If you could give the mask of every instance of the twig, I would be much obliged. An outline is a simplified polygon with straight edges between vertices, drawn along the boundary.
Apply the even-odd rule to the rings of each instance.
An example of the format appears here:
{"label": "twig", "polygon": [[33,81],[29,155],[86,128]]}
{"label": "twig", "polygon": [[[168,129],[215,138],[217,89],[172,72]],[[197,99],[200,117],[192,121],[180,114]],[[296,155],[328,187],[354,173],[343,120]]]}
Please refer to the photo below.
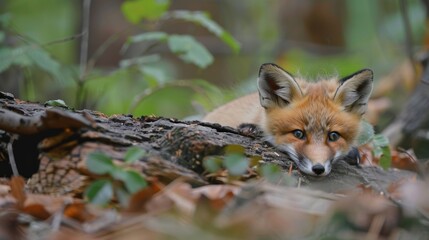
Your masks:
{"label": "twig", "polygon": [[60,39],[55,40],[42,44],[42,46],[47,46],[63,43],[69,41],[75,40],[83,36],[84,35],[83,31],[82,33],[78,33],[78,34],[67,37]]}
{"label": "twig", "polygon": [[88,52],[89,32],[89,28],[90,8],[91,0],[85,0],[83,1],[82,20],[82,31],[83,35],[82,37],[80,53],[80,76],[79,81],[83,81],[86,74],[87,63],[88,57]]}
{"label": "twig", "polygon": [[402,20],[404,25],[405,35],[406,52],[411,64],[412,64],[413,68],[414,78],[417,74],[416,73],[416,68],[414,62],[413,45],[413,41],[411,25],[409,19],[408,11],[407,0],[399,0],[399,4],[401,13]]}
{"label": "twig", "polygon": [[82,15],[82,34],[83,34],[81,43],[80,56],[80,75],[77,81],[76,102],[76,106],[80,106],[80,101],[82,97],[85,78],[87,71],[88,52],[89,32],[89,28],[90,10],[91,0],[84,0],[83,2]]}
{"label": "twig", "polygon": [[13,143],[15,139],[16,141],[17,135],[13,134],[11,134],[10,140],[7,146],[8,155],[9,157],[9,162],[11,166],[12,171],[14,176],[19,176],[19,173],[14,156],[13,149]]}
{"label": "twig", "polygon": [[70,36],[59,39],[54,40],[44,43],[40,43],[36,40],[26,35],[13,30],[9,30],[9,32],[16,36],[19,39],[29,45],[33,45],[42,48],[44,48],[48,46],[58,44],[77,39],[83,36],[84,33],[80,33]]}
{"label": "twig", "polygon": [[93,69],[94,66],[98,59],[107,49],[110,46],[116,41],[118,40],[119,36],[119,34],[115,34],[111,36],[106,40],[97,48],[92,57],[88,60],[87,67],[87,72]]}

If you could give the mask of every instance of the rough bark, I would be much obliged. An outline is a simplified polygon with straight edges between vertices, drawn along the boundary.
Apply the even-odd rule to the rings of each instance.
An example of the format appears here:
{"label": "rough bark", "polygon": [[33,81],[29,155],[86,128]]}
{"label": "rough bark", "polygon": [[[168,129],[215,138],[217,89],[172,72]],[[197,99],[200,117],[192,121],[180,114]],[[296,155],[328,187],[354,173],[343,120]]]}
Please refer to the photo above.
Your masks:
{"label": "rough bark", "polygon": [[[149,178],[156,177],[159,181],[167,183],[180,177],[194,185],[206,185],[210,179],[205,178],[202,162],[207,155],[223,155],[224,146],[235,144],[243,146],[247,156],[260,156],[264,162],[276,163],[284,169],[286,174],[292,164],[287,155],[277,150],[259,137],[247,136],[231,128],[197,121],[184,121],[155,117],[142,117],[134,118],[128,115],[115,115],[110,117],[98,112],[86,110],[73,110],[57,107],[44,106],[40,104],[24,102],[13,98],[10,94],[0,93],[0,175],[6,177],[12,174],[8,158],[7,146],[13,134],[19,138],[13,142],[13,152],[19,173],[29,179],[27,186],[31,192],[67,195],[81,195],[83,189],[91,178],[91,174],[86,168],[85,160],[90,152],[101,151],[111,156],[119,165],[127,149],[131,146],[139,146],[149,153],[133,166]],[[409,178],[415,174],[405,171],[384,171],[376,167],[359,168],[339,161],[329,176],[321,178],[314,178],[303,175],[293,167],[292,175],[296,176],[300,184],[330,192],[353,189],[358,185],[363,184],[379,191],[385,192],[389,184],[403,178]]]}

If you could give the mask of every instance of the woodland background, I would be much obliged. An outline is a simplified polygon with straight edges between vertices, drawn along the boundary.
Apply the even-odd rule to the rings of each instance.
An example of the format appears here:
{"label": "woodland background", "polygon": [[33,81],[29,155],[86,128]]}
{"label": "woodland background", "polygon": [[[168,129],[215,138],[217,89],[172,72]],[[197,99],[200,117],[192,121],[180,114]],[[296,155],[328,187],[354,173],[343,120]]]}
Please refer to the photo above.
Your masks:
{"label": "woodland background", "polygon": [[[123,1],[115,0],[92,1],[88,9],[81,1],[29,0],[2,0],[0,4],[0,68],[1,90],[26,100],[44,102],[48,100],[63,99],[69,107],[95,109],[108,114],[130,113],[135,116],[150,115],[191,119],[197,119],[215,107],[231,99],[255,90],[255,81],[259,65],[266,62],[276,62],[291,72],[311,79],[338,74],[342,76],[367,67],[375,71],[375,85],[395,85],[379,92],[377,97],[388,97],[389,104],[375,124],[378,131],[385,128],[396,116],[419,79],[409,60],[425,49],[426,14],[423,2],[418,0],[402,1],[379,0],[349,1],[336,0],[320,1],[279,0],[261,1],[254,0],[246,1],[208,0],[149,1],[166,5],[154,12],[162,13],[177,10],[204,11],[227,32],[232,40],[213,33],[198,20],[185,20],[179,17],[163,18],[143,14],[138,17],[139,7],[126,8]],[[133,42],[133,36],[162,32],[172,35],[186,35],[192,37],[210,52],[210,56],[195,54],[192,60],[182,60],[158,37]],[[419,157],[428,157],[429,153],[421,146],[427,143],[426,131],[413,135],[406,148],[413,147]],[[402,76],[400,81],[391,80],[380,82],[393,74]]]}

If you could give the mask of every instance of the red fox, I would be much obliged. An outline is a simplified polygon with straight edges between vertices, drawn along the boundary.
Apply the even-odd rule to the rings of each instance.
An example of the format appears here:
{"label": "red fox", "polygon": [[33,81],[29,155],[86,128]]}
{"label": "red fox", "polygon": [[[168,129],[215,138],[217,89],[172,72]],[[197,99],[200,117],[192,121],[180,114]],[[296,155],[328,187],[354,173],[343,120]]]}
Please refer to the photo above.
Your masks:
{"label": "red fox", "polygon": [[296,164],[301,171],[307,174],[317,176],[325,176],[330,173],[333,162],[344,158],[352,149],[360,130],[360,122],[366,110],[368,101],[373,87],[373,72],[369,69],[364,69],[339,80],[333,78],[311,83],[295,77],[275,64],[267,63],[260,67],[259,76],[257,81],[259,94],[255,93],[242,97],[216,109],[205,117],[203,121],[212,122],[234,127],[244,123],[256,124],[262,128],[268,140],[281,151],[286,152]]}

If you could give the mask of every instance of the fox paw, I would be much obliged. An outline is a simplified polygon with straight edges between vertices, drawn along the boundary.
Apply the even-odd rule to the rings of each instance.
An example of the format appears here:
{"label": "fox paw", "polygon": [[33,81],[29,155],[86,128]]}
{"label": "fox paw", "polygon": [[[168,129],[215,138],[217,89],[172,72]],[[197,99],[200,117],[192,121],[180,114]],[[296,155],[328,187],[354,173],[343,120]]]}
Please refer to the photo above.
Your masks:
{"label": "fox paw", "polygon": [[263,135],[263,132],[261,128],[258,125],[254,124],[246,123],[242,123],[244,124],[240,124],[237,128],[238,132],[242,135],[255,138],[264,136]]}

